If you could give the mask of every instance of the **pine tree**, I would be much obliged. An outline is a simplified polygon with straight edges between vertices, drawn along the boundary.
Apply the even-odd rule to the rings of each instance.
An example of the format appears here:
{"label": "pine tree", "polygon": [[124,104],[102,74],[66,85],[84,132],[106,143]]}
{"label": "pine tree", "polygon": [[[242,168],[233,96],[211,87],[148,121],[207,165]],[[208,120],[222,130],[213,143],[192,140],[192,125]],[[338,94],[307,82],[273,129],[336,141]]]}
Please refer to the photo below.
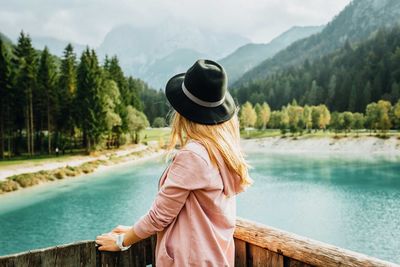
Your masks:
{"label": "pine tree", "polygon": [[391,89],[390,98],[392,103],[396,103],[400,98],[400,86],[397,82],[393,82],[392,87],[391,85]]}
{"label": "pine tree", "polygon": [[355,85],[352,85],[350,93],[349,101],[348,110],[349,111],[353,112],[356,111],[357,98],[357,91]]}
{"label": "pine tree", "polygon": [[43,103],[44,113],[45,122],[48,135],[48,140],[47,151],[50,155],[52,151],[52,132],[54,131],[54,127],[57,113],[56,110],[57,100],[56,87],[57,75],[57,71],[56,67],[47,47],[45,47],[41,55],[39,64],[37,80],[39,92],[41,93],[37,94],[42,98],[40,102]]}
{"label": "pine tree", "polygon": [[13,104],[11,91],[12,87],[12,77],[10,57],[6,47],[0,37],[0,157],[4,159],[5,155],[5,150],[6,134],[8,137],[8,156],[11,157],[11,140],[12,130],[11,126],[12,122],[11,120],[12,116],[12,104]]}
{"label": "pine tree", "polygon": [[94,51],[87,48],[82,54],[77,73],[77,99],[76,104],[79,108],[79,123],[84,135],[84,141],[87,151],[89,152],[95,149],[100,140],[101,134],[105,131],[104,116],[104,108],[102,105],[102,71],[98,63],[97,57]]}
{"label": "pine tree", "polygon": [[16,85],[15,90],[18,98],[19,96],[23,102],[22,107],[24,116],[27,144],[27,149],[28,155],[33,156],[34,154],[34,134],[35,128],[34,129],[33,96],[36,92],[37,85],[36,84],[36,66],[37,62],[36,53],[32,46],[30,37],[22,32],[19,37],[17,45],[14,52],[16,59],[15,65],[17,69],[16,76]]}
{"label": "pine tree", "polygon": [[[58,115],[57,128],[61,131],[62,135],[69,136],[69,140],[72,140],[75,136],[75,127],[77,124],[77,120],[79,116],[77,108],[78,108],[76,99],[77,87],[77,67],[76,56],[73,49],[72,45],[68,44],[65,49],[63,55],[61,62],[60,73],[58,83],[58,95],[60,106]],[[72,148],[72,144],[70,147]]]}

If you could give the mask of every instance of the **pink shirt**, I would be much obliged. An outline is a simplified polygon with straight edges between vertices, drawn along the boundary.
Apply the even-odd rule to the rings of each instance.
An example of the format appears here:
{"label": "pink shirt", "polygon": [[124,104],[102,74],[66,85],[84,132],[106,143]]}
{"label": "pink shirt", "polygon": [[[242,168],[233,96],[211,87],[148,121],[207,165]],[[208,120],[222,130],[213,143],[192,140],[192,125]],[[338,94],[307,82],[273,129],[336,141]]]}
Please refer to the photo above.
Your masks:
{"label": "pink shirt", "polygon": [[219,170],[212,165],[206,149],[199,141],[190,140],[175,156],[160,178],[158,193],[148,213],[142,216],[134,225],[134,230],[139,237],[146,238],[157,233],[157,243],[155,252],[157,266],[234,266],[234,257],[235,251],[233,235],[236,221],[236,194],[245,190],[240,184],[240,177],[230,173],[220,155],[218,153],[218,162]]}

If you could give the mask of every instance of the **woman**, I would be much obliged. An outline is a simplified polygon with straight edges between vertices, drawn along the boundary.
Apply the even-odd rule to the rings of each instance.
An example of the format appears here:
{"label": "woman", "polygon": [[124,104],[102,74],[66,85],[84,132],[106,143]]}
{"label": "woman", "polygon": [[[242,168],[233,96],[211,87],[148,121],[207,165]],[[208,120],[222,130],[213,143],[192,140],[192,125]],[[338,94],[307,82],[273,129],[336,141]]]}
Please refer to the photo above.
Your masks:
{"label": "woman", "polygon": [[185,73],[176,75],[169,80],[166,87],[166,96],[174,110],[171,126],[173,130],[167,151],[172,151],[178,143],[181,147],[160,178],[158,193],[148,213],[144,215],[131,227],[118,226],[112,232],[97,236],[96,242],[99,246],[99,250],[112,251],[127,250],[131,244],[157,233],[156,258],[156,266],[234,266],[234,241],[233,237],[236,215],[236,202],[235,195],[245,190],[245,187],[253,182],[248,175],[248,165],[241,152],[238,116],[238,109],[227,89],[227,76],[222,66],[212,60],[199,60]]}

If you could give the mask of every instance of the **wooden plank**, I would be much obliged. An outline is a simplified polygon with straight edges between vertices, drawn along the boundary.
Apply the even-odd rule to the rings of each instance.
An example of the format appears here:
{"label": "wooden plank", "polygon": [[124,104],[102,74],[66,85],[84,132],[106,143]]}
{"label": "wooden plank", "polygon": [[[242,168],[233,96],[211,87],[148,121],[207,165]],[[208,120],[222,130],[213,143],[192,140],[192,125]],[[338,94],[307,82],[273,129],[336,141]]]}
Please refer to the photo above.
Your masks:
{"label": "wooden plank", "polygon": [[247,265],[246,246],[246,242],[242,240],[234,238],[235,246],[235,267],[246,267]]}
{"label": "wooden plank", "polygon": [[143,240],[145,246],[146,260],[145,259],[146,266],[153,263],[152,242],[151,237],[147,238],[148,239]]}
{"label": "wooden plank", "polygon": [[250,244],[248,250],[248,266],[259,267],[283,267],[283,256],[273,252],[267,250],[258,246]]}
{"label": "wooden plank", "polygon": [[18,267],[23,266],[29,266],[29,252],[27,253],[25,253],[17,257],[16,256],[13,262],[14,266]]}
{"label": "wooden plank", "polygon": [[119,266],[119,252],[111,252],[103,251],[101,252],[100,261],[100,266],[105,267],[110,267]]}
{"label": "wooden plank", "polygon": [[135,266],[134,264],[134,260],[133,260],[131,251],[129,250],[127,251],[120,252],[120,254],[118,266],[123,267],[131,267]]}
{"label": "wooden plank", "polygon": [[157,235],[154,235],[150,237],[151,241],[151,259],[152,267],[155,267],[156,265],[156,257],[155,253],[157,241]]}
{"label": "wooden plank", "polygon": [[284,257],[284,267],[312,267],[312,266],[302,262],[286,257]]}
{"label": "wooden plank", "polygon": [[95,267],[96,265],[96,249],[95,242],[93,241],[91,242],[89,242],[80,244],[80,266],[83,267]]}
{"label": "wooden plank", "polygon": [[77,246],[65,246],[57,247],[56,254],[55,266],[57,267],[76,266],[80,266],[80,249],[79,245]]}
{"label": "wooden plank", "polygon": [[139,242],[135,244],[129,249],[132,251],[132,257],[134,264],[135,267],[146,267],[146,255],[145,246],[144,242]]}
{"label": "wooden plank", "polygon": [[111,267],[116,266],[120,266],[118,265],[119,261],[119,253],[117,252],[109,252],[103,251],[101,254],[101,266],[107,266]]}
{"label": "wooden plank", "polygon": [[53,249],[48,249],[40,252],[41,262],[41,266],[46,267],[54,266],[56,265],[56,261],[57,249],[56,247]]}
{"label": "wooden plank", "polygon": [[359,253],[344,249],[331,245],[294,234],[268,226],[243,219],[237,218],[234,237],[249,243],[271,251],[313,266],[325,266],[323,267],[340,266],[357,267],[361,266],[366,267],[400,267],[400,265],[375,258]]}
{"label": "wooden plank", "polygon": [[1,257],[0,260],[0,267],[14,267],[15,265],[14,266],[14,261],[15,257],[11,256],[12,257]]}

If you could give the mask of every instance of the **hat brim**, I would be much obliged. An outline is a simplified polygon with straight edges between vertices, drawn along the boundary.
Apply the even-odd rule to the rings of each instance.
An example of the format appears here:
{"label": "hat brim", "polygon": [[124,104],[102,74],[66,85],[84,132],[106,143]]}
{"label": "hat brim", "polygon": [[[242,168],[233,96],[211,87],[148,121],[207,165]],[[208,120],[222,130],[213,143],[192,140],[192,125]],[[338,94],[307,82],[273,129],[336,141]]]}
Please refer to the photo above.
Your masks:
{"label": "hat brim", "polygon": [[181,73],[172,77],[167,83],[165,90],[165,92],[167,99],[173,108],[181,115],[188,119],[197,123],[203,124],[212,125],[218,124],[226,121],[233,117],[236,107],[234,100],[229,92],[227,90],[224,102],[220,105],[216,107],[205,107],[195,103],[185,95],[182,89],[182,84],[184,80],[185,73]]}

